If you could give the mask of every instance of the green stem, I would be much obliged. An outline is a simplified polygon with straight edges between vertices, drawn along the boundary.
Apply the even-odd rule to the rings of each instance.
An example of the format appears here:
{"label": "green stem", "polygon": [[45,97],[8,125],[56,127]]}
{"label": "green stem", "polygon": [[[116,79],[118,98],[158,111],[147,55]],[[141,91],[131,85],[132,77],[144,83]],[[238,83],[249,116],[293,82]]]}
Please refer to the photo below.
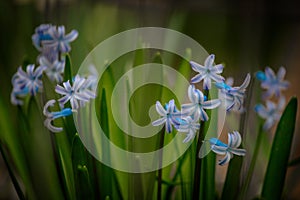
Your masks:
{"label": "green stem", "polygon": [[[200,195],[199,190],[200,192],[200,184],[201,178],[200,180],[201,173],[201,169],[202,161],[199,157],[198,154],[200,151],[201,146],[204,139],[204,121],[201,121],[201,124],[198,137],[196,149],[196,156],[195,161],[196,159],[194,174],[193,194],[192,196],[194,200],[198,200]],[[204,95],[208,97],[209,92],[208,90],[204,90]]]}
{"label": "green stem", "polygon": [[164,141],[165,131],[161,131],[159,147],[160,151],[159,162],[158,177],[158,181],[157,196],[157,200],[161,200],[162,192],[162,165],[163,151]]}
{"label": "green stem", "polygon": [[259,130],[258,134],[254,151],[248,172],[244,183],[241,189],[241,193],[240,194],[239,199],[245,199],[246,192],[248,188],[252,178],[255,166],[259,152],[261,144],[262,138],[262,137],[264,133],[262,130],[263,125],[261,124],[259,128]]}

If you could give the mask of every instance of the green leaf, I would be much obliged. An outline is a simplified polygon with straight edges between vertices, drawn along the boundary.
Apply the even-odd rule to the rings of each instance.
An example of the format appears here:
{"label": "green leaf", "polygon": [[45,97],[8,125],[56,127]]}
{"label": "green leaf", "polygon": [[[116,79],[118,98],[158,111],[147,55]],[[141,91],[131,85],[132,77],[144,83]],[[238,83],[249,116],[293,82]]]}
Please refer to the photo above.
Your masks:
{"label": "green leaf", "polygon": [[296,120],[297,108],[297,98],[293,97],[289,102],[284,111],[277,127],[276,133],[274,138],[269,161],[265,177],[262,191],[262,195],[261,195],[263,199],[280,199],[282,195],[283,188],[284,186],[286,173],[288,165],[288,161],[290,153],[294,132]]}
{"label": "green leaf", "polygon": [[92,190],[90,179],[87,168],[87,162],[88,162],[85,148],[82,143],[80,139],[78,134],[76,133],[73,139],[72,148],[72,163],[75,181],[76,195],[78,199],[81,199],[89,197],[91,198],[92,194],[93,194],[91,190]]}
{"label": "green leaf", "polygon": [[89,172],[87,167],[84,165],[78,165],[77,168],[76,172],[77,174],[78,180],[77,184],[81,186],[78,188],[77,189],[78,195],[78,199],[94,199],[93,195],[92,186],[90,180]]}
{"label": "green leaf", "polygon": [[65,60],[65,64],[64,77],[63,81],[65,82],[69,80],[72,84],[73,80],[71,79],[73,79],[72,72],[72,66],[71,59],[69,55],[70,54],[67,54]]}

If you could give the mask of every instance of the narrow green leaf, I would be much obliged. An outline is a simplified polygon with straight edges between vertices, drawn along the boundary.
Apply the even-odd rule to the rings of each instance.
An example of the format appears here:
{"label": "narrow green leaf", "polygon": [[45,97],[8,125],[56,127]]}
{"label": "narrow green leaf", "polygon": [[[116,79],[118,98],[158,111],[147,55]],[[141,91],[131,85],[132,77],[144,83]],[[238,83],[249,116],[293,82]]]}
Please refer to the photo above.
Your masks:
{"label": "narrow green leaf", "polygon": [[269,161],[264,181],[262,192],[262,199],[281,199],[283,189],[285,181],[285,179],[288,163],[294,132],[296,120],[297,110],[297,98],[293,97],[289,102],[284,111],[278,125],[273,142]]}
{"label": "narrow green leaf", "polygon": [[88,161],[87,158],[87,153],[80,139],[78,134],[76,133],[73,140],[72,147],[72,162],[75,181],[76,195],[78,199],[86,199],[86,198],[90,199],[93,195],[92,188],[88,171],[87,166]]}
{"label": "narrow green leaf", "polygon": [[89,172],[87,167],[84,165],[79,165],[78,164],[76,173],[77,172],[78,181],[77,183],[81,186],[77,189],[78,195],[78,199],[94,199],[93,195],[92,186],[90,180]]}
{"label": "narrow green leaf", "polygon": [[65,60],[65,64],[64,77],[63,81],[65,82],[69,80],[72,84],[73,80],[71,79],[73,79],[72,72],[72,66],[71,59],[69,55],[70,54],[67,54]]}

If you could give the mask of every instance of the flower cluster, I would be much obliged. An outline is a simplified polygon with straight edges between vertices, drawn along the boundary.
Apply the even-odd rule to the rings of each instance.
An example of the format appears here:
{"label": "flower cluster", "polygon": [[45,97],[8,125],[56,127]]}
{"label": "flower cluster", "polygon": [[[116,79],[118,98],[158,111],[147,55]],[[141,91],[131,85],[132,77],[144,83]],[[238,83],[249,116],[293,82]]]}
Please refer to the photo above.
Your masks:
{"label": "flower cluster", "polygon": [[[60,127],[56,127],[52,125],[52,121],[56,119],[62,117],[70,116],[73,112],[77,112],[78,109],[83,106],[92,99],[96,98],[96,93],[97,83],[95,80],[98,74],[94,74],[97,72],[94,68],[92,70],[94,73],[85,78],[77,74],[74,78],[73,83],[70,83],[70,80],[62,83],[62,85],[56,85],[55,92],[62,96],[58,101],[61,111],[51,112],[47,109],[50,107],[53,107],[56,101],[55,99],[49,100],[45,105],[43,114],[47,117],[43,124],[51,131],[54,132],[61,132],[63,129]],[[67,107],[66,106],[69,101],[71,108]]]}
{"label": "flower cluster", "polygon": [[49,24],[43,24],[35,29],[35,32],[32,37],[33,44],[40,53],[41,53],[38,59],[39,66],[35,68],[35,65],[33,64],[26,66],[26,72],[20,67],[12,79],[13,89],[11,95],[11,100],[12,104],[17,105],[22,105],[23,101],[19,97],[24,97],[28,95],[35,96],[37,92],[41,92],[43,87],[42,80],[41,81],[43,72],[45,72],[49,79],[54,82],[60,83],[63,79],[62,75],[64,71],[65,65],[65,57],[64,53],[70,52],[71,48],[69,43],[73,41],[77,38],[78,34],[76,30],[71,31],[71,33],[65,35],[65,30],[64,26],[60,26],[57,28]]}
{"label": "flower cluster", "polygon": [[[224,66],[221,64],[214,65],[215,56],[212,54],[207,57],[203,66],[193,61],[189,61],[193,70],[199,74],[190,79],[193,84],[203,81],[203,89],[208,93],[212,86],[216,86],[226,99],[222,102],[221,99],[208,99],[209,97],[203,94],[203,92],[195,87],[195,85],[190,85],[188,88],[188,97],[190,102],[182,105],[180,110],[177,108],[173,99],[171,100],[163,107],[159,101],[156,102],[156,109],[161,117],[152,123],[153,126],[157,126],[165,124],[166,132],[171,133],[174,127],[178,132],[186,133],[186,138],[182,141],[185,143],[192,141],[195,137],[197,132],[200,128],[200,121],[204,122],[209,120],[209,117],[206,112],[207,109],[215,109],[221,105],[226,106],[227,111],[242,111],[246,89],[250,82],[250,75],[248,74],[243,84],[238,87],[233,87],[233,81],[229,82],[225,82],[225,78],[221,76]],[[244,149],[237,149],[241,142],[241,136],[235,132],[230,137],[228,145],[225,144],[215,138],[210,138],[211,148],[215,153],[225,155],[225,158],[218,163],[221,165],[227,164],[234,154],[242,156],[246,154]]]}
{"label": "flower cluster", "polygon": [[79,33],[75,30],[72,30],[69,34],[65,34],[65,26],[59,26],[57,27],[50,24],[43,24],[35,29],[35,32],[32,38],[33,43],[37,50],[41,53],[39,57],[38,61],[41,66],[45,66],[45,71],[50,80],[54,82],[61,83],[63,79],[62,75],[64,71],[65,63],[65,54],[71,51],[70,43],[76,39]]}
{"label": "flower cluster", "polygon": [[[265,131],[270,130],[273,126],[280,118],[283,109],[285,105],[285,98],[282,94],[282,90],[284,90],[288,88],[289,84],[289,82],[284,80],[285,75],[286,71],[284,67],[280,67],[276,76],[275,72],[269,67],[266,67],[265,72],[260,71],[256,73],[256,77],[261,83],[261,87],[266,90],[263,94],[262,98],[265,102],[266,106],[262,105],[263,104],[258,104],[255,106],[255,110],[260,117],[264,119],[265,119],[265,124],[264,122],[263,128]],[[277,102],[277,104],[274,102],[270,100],[273,96]]]}
{"label": "flower cluster", "polygon": [[[35,68],[35,64],[28,65],[26,68],[26,73],[21,66],[13,77],[12,80],[13,89],[11,95],[11,102],[15,105],[21,105],[24,103],[20,98],[28,95],[35,96],[38,92],[42,92],[43,88],[42,76],[44,71],[51,82],[60,83],[63,81],[63,75],[65,68],[66,53],[71,51],[70,43],[76,39],[78,35],[78,31],[74,30],[65,35],[65,26],[59,26],[57,27],[50,24],[43,24],[35,29],[35,32],[32,37],[33,44],[40,53],[37,60],[38,60],[39,66]],[[49,111],[49,108],[54,106],[57,101],[53,99],[49,100],[44,106],[43,113],[46,117],[44,124],[51,132],[58,132],[62,131],[62,127],[57,127],[52,124],[52,121],[61,117],[67,117],[91,100],[96,97],[96,92],[98,77],[98,73],[94,66],[90,66],[90,74],[86,77],[84,77],[77,75],[72,79],[62,83],[62,85],[56,85],[55,92],[62,96],[58,101],[60,110],[53,112]],[[69,106],[68,102],[70,102],[70,108]]]}
{"label": "flower cluster", "polygon": [[16,73],[13,77],[12,80],[13,89],[11,93],[11,100],[12,104],[17,105],[23,105],[23,101],[18,97],[23,97],[28,95],[29,94],[33,96],[38,92],[42,91],[43,87],[42,81],[41,79],[44,68],[40,66],[35,69],[35,65],[31,64],[26,67],[26,72],[23,70],[21,66],[18,69]]}

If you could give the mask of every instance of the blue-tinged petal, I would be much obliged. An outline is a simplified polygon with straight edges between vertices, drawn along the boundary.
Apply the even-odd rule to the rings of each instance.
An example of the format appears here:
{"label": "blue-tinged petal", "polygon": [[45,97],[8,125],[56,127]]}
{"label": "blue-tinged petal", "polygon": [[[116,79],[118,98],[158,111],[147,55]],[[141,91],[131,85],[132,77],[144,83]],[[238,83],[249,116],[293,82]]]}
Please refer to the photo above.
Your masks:
{"label": "blue-tinged petal", "polygon": [[271,118],[267,118],[263,126],[264,131],[265,130],[268,130],[273,126],[275,122],[273,118],[274,117],[269,117]]}
{"label": "blue-tinged petal", "polygon": [[70,101],[72,109],[77,110],[79,107],[78,101],[74,98],[70,98]]}
{"label": "blue-tinged petal", "polygon": [[286,69],[284,67],[280,67],[277,73],[277,78],[279,81],[283,81],[284,77],[286,73]]}
{"label": "blue-tinged petal", "polygon": [[266,77],[270,79],[274,79],[276,77],[274,72],[270,67],[266,67],[265,72]]}
{"label": "blue-tinged petal", "polygon": [[161,118],[152,122],[153,127],[154,126],[158,126],[164,124],[166,122],[166,118],[164,117],[162,118]]}
{"label": "blue-tinged petal", "polygon": [[286,100],[284,96],[280,97],[280,98],[278,102],[277,109],[279,110],[283,110],[285,106],[286,102]]}
{"label": "blue-tinged petal", "polygon": [[66,95],[69,94],[68,90],[67,92],[65,88],[59,85],[58,84],[55,88],[55,92],[62,95]]}
{"label": "blue-tinged petal", "polygon": [[217,82],[224,82],[225,80],[225,78],[220,75],[214,73],[210,73],[210,75],[211,79],[212,79]]}
{"label": "blue-tinged petal", "polygon": [[58,36],[64,36],[65,32],[65,27],[63,26],[58,26],[57,29]]}
{"label": "blue-tinged petal", "polygon": [[254,109],[255,109],[255,110],[258,114],[260,116],[265,119],[268,118],[268,112],[264,106],[260,104],[256,105]]}
{"label": "blue-tinged petal", "polygon": [[194,139],[195,137],[195,131],[194,133],[191,129],[183,141],[183,143],[187,143]]}
{"label": "blue-tinged petal", "polygon": [[165,109],[164,109],[159,101],[157,101],[156,104],[156,111],[160,114],[158,115],[163,116],[167,115],[167,113]]}
{"label": "blue-tinged petal", "polygon": [[47,117],[49,118],[53,116],[48,110],[49,107],[53,107],[56,101],[54,100],[49,100],[45,105],[43,109],[43,114]]}
{"label": "blue-tinged petal", "polygon": [[194,85],[190,85],[188,88],[188,96],[190,101],[194,103],[198,102],[196,100],[196,98],[194,93],[195,87]]}
{"label": "blue-tinged petal", "polygon": [[228,163],[229,163],[229,162],[231,158],[231,156],[229,152],[228,151],[222,160],[219,160],[218,164],[222,166]]}
{"label": "blue-tinged petal", "polygon": [[210,55],[206,58],[206,59],[204,64],[206,68],[211,68],[214,62],[215,56],[216,55],[212,54]]}
{"label": "blue-tinged petal", "polygon": [[290,83],[287,81],[284,81],[280,82],[280,88],[283,89],[287,89],[289,87]]}
{"label": "blue-tinged petal", "polygon": [[[69,95],[67,95],[63,97],[59,99],[58,98],[59,103],[63,105],[67,103],[71,98],[71,96]],[[71,107],[74,109],[76,108]]]}
{"label": "blue-tinged petal", "polygon": [[242,89],[246,89],[247,88],[249,84],[251,79],[251,75],[248,73],[243,83],[239,88]]}
{"label": "blue-tinged petal", "polygon": [[64,38],[66,42],[71,42],[75,40],[78,36],[78,31],[74,30],[73,30],[68,34],[64,37]]}
{"label": "blue-tinged petal", "polygon": [[236,148],[240,146],[242,140],[240,135],[238,131],[233,131],[232,135],[230,132],[228,135],[228,146],[231,148]]}
{"label": "blue-tinged petal", "polygon": [[195,75],[191,80],[191,83],[197,83],[203,80],[207,75],[205,74],[199,74]]}
{"label": "blue-tinged petal", "polygon": [[60,132],[64,129],[61,127],[57,127],[53,126],[51,122],[52,122],[52,119],[51,118],[47,118],[44,122],[44,125],[51,131],[55,133]]}
{"label": "blue-tinged petal", "polygon": [[203,94],[200,90],[196,89],[195,88],[194,92],[196,99],[195,103],[199,103],[202,104],[204,102],[205,98]]}
{"label": "blue-tinged petal", "polygon": [[245,156],[246,154],[246,150],[244,149],[230,148],[229,147],[228,151],[236,155],[241,156]]}
{"label": "blue-tinged petal", "polygon": [[70,45],[67,43],[62,41],[60,42],[59,43],[59,49],[60,51],[66,53],[64,52],[69,52],[71,49]]}
{"label": "blue-tinged petal", "polygon": [[218,73],[218,74],[223,72],[223,70],[224,66],[222,64],[218,64],[214,66],[210,71],[214,73]]}
{"label": "blue-tinged petal", "polygon": [[193,70],[197,72],[201,73],[206,71],[206,68],[203,66],[193,61],[190,61],[190,64]]}
{"label": "blue-tinged petal", "polygon": [[165,126],[167,133],[171,133],[172,131],[172,127],[171,122],[167,119],[165,123]]}
{"label": "blue-tinged petal", "polygon": [[209,77],[205,77],[203,83],[203,88],[206,90],[210,90],[211,88],[211,79]]}
{"label": "blue-tinged petal", "polygon": [[211,150],[215,153],[219,155],[225,155],[227,152],[227,147],[219,146],[215,145],[211,145]]}
{"label": "blue-tinged petal", "polygon": [[232,85],[233,87],[234,79],[232,77],[228,77],[225,82],[227,85],[231,87]]}
{"label": "blue-tinged petal", "polygon": [[[195,111],[193,114],[193,119],[195,122],[199,120],[200,118],[200,113],[199,108],[196,110]],[[200,125],[199,124],[199,126],[200,126]]]}
{"label": "blue-tinged petal", "polygon": [[276,106],[274,102],[273,104],[273,102],[268,100],[267,102],[266,100],[266,104],[267,110],[271,111],[269,110],[275,110],[277,106]]}
{"label": "blue-tinged petal", "polygon": [[213,109],[217,107],[221,104],[221,100],[217,99],[213,99],[213,100],[206,101],[202,103],[202,107],[205,109]]}
{"label": "blue-tinged petal", "polygon": [[173,99],[169,101],[167,109],[167,113],[173,113],[173,112],[175,108],[175,103],[174,99]]}
{"label": "blue-tinged petal", "polygon": [[16,94],[13,92],[11,94],[11,103],[14,105],[23,105],[23,101],[17,98]]}
{"label": "blue-tinged petal", "polygon": [[31,77],[35,76],[34,75],[34,66],[35,65],[31,64],[27,66],[26,71],[27,69],[27,74]]}
{"label": "blue-tinged petal", "polygon": [[200,107],[199,109],[200,111],[200,117],[201,121],[208,121],[209,118],[207,114],[204,110],[204,109]]}

